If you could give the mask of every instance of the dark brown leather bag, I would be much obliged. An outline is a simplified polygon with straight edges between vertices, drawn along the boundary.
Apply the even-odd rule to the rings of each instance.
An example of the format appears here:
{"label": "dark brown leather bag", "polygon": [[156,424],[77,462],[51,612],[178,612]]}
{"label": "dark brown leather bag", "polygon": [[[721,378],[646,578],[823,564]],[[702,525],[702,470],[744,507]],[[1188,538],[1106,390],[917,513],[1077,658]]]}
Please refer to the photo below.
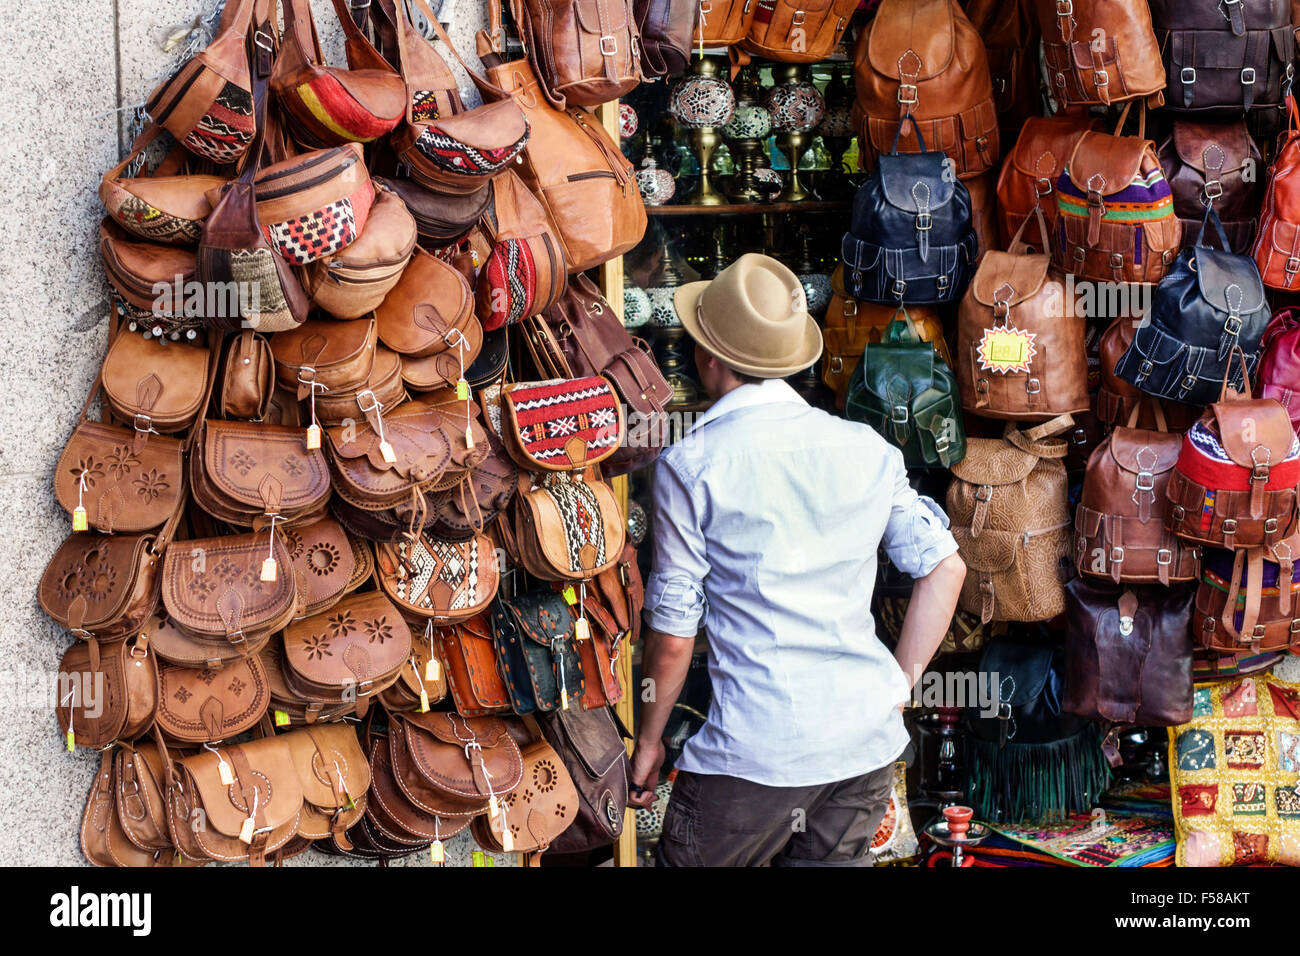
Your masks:
{"label": "dark brown leather bag", "polygon": [[453,712],[434,712],[422,714],[391,715],[389,743],[394,777],[406,798],[419,809],[442,818],[469,818],[494,810],[502,798],[521,784],[524,768],[518,744],[512,738],[503,719],[496,717],[464,717]]}
{"label": "dark brown leather bag", "polygon": [[419,241],[429,248],[441,248],[462,239],[474,226],[487,210],[491,201],[490,190],[480,190],[470,194],[457,196],[435,194],[413,182],[397,178],[375,177],[374,182],[400,197],[414,220]]}
{"label": "dark brown leather bag", "polygon": [[684,72],[690,58],[692,37],[700,7],[700,0],[633,0],[633,10],[640,36],[641,68],[644,80],[648,81],[665,76],[677,76]]}
{"label": "dark brown leather bag", "polygon": [[555,106],[562,109],[569,105],[592,107],[621,97],[642,82],[640,40],[631,0],[510,0],[510,10],[544,95]]}
{"label": "dark brown leather bag", "polygon": [[1154,408],[1159,405],[1170,430],[1176,432],[1186,431],[1196,419],[1198,411],[1195,407],[1146,395],[1113,373],[1120,359],[1132,345],[1136,329],[1134,318],[1121,318],[1115,320],[1101,335],[1098,346],[1100,374],[1100,383],[1097,395],[1097,415],[1102,422],[1112,425],[1128,422],[1134,410],[1139,408],[1139,416],[1133,426],[1145,429],[1157,428]]}
{"label": "dark brown leather bag", "polygon": [[1148,6],[1123,0],[1034,0],[1043,38],[1043,47],[1051,95],[1062,105],[1104,105],[1144,97],[1152,108],[1162,105],[1166,77]]}
{"label": "dark brown leather bag", "polygon": [[[361,827],[349,831],[348,837],[360,854],[382,859],[402,856],[417,849],[431,846],[435,858],[442,849],[441,842],[466,830],[473,816],[441,814],[425,810],[406,795],[394,768],[390,740],[401,730],[390,727],[389,735],[373,735],[370,744],[371,797]],[[423,793],[414,777],[408,779],[403,777],[403,784],[414,792]]]}
{"label": "dark brown leather bag", "polygon": [[[1066,114],[1047,117],[1032,117],[1024,123],[1009,155],[1000,170],[997,186],[997,204],[1001,238],[1004,245],[1009,245],[1011,239],[1036,208],[1041,210],[1047,221],[1049,238],[1056,235],[1058,217],[1055,192],[1058,180],[1078,141],[1086,131],[1098,128],[1098,122],[1084,114]],[[1025,237],[1030,244],[1037,238],[1032,231]]]}
{"label": "dark brown leather bag", "polygon": [[1121,590],[1077,577],[1067,585],[1066,681],[1062,710],[1093,720],[1161,726],[1181,725],[1191,718],[1193,701],[1190,588],[1132,587]]}
{"label": "dark brown leather bag", "polygon": [[1249,254],[1264,193],[1263,160],[1243,121],[1212,123],[1175,120],[1171,134],[1159,145],[1157,155],[1173,194],[1174,208],[1182,227],[1182,244],[1184,248],[1194,244],[1204,218],[1205,205],[1212,202],[1230,242],[1230,252]]}
{"label": "dark brown leather bag", "polygon": [[983,39],[987,54],[1001,136],[1004,144],[1013,142],[1027,119],[1037,116],[1040,110],[1039,71],[1035,54],[1039,46],[1040,33],[1030,0],[965,0],[963,7],[975,30]]}
{"label": "dark brown leather bag", "polygon": [[616,841],[621,834],[627,806],[629,764],[623,737],[619,726],[608,706],[582,711],[575,708],[536,714],[536,720],[542,733],[568,771],[580,799],[576,815],[563,832],[550,842],[550,851],[556,853],[586,852]]}

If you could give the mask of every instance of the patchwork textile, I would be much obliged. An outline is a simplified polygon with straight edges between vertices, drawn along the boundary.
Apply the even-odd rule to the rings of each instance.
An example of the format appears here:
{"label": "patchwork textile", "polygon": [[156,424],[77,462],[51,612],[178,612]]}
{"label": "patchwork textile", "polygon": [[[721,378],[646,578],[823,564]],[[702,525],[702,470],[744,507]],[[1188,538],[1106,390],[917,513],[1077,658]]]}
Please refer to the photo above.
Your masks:
{"label": "patchwork textile", "polygon": [[1172,856],[1175,845],[1174,834],[1169,821],[1153,817],[1112,813],[1095,819],[1088,814],[1074,814],[1062,821],[1043,824],[989,824],[993,829],[1014,842],[1071,865],[1094,867],[1129,867],[1153,865]]}
{"label": "patchwork textile", "polygon": [[233,163],[245,152],[255,133],[252,93],[228,81],[208,112],[204,114],[185,138],[185,145],[194,152],[221,164]]}
{"label": "patchwork textile", "polygon": [[1179,866],[1224,866],[1268,863],[1300,865],[1300,686],[1265,674],[1195,688],[1193,718],[1187,723],[1169,730],[1173,813],[1178,840],[1177,861]]}

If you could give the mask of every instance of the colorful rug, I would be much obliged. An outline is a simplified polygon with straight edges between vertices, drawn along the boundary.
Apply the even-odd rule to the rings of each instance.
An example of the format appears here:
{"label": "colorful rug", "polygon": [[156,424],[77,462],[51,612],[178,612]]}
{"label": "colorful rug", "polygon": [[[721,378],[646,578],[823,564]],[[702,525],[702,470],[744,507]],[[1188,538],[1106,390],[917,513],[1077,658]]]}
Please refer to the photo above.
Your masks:
{"label": "colorful rug", "polygon": [[[1097,820],[1088,815],[1076,814],[1061,822],[1038,825],[990,824],[991,828],[1011,842],[1029,850],[1029,860],[1044,856],[1068,865],[1099,867],[1131,867],[1167,864],[1174,854],[1175,842],[1170,821],[1147,816],[1112,813]],[[1000,849],[995,845],[988,850]]]}

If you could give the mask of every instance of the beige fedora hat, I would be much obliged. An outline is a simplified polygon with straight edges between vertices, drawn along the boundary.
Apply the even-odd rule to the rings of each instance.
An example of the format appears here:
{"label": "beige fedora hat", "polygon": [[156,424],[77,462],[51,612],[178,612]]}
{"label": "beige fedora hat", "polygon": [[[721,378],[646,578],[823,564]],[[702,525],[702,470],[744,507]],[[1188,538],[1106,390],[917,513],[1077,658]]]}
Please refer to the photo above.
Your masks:
{"label": "beige fedora hat", "polygon": [[823,347],[821,331],[807,310],[806,297],[800,280],[787,266],[764,254],[746,253],[709,281],[692,282],[677,289],[674,299],[677,313],[688,334],[703,348],[736,372],[762,378],[785,377],[807,368],[820,357]]}

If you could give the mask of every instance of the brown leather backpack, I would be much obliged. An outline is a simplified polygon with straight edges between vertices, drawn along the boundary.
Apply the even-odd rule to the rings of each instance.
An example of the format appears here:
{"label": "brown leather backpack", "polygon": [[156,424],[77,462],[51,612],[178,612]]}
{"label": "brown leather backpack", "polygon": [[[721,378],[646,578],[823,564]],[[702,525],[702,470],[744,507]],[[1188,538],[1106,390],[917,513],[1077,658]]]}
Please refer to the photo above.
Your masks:
{"label": "brown leather backpack", "polygon": [[1171,134],[1158,146],[1157,155],[1172,192],[1175,212],[1182,226],[1182,247],[1193,245],[1200,230],[1206,203],[1213,204],[1229,240],[1231,252],[1247,255],[1253,241],[1264,190],[1263,159],[1243,120],[1214,124],[1176,119]]}
{"label": "brown leather backpack", "polygon": [[739,45],[743,50],[769,60],[798,63],[815,62],[827,58],[839,42],[857,5],[853,0],[752,0],[755,6],[748,32]]}
{"label": "brown leather backpack", "polygon": [[644,79],[648,81],[665,76],[677,76],[683,73],[690,59],[691,43],[699,10],[698,0],[634,0],[633,8],[640,36],[641,66]]}
{"label": "brown leather backpack", "polygon": [[1189,545],[1165,528],[1164,515],[1168,506],[1167,487],[1182,444],[1181,434],[1167,430],[1162,408],[1153,404],[1158,431],[1134,427],[1140,410],[1135,405],[1127,425],[1115,427],[1090,456],[1075,519],[1077,566],[1080,574],[1109,579],[1116,583],[1190,581],[1197,576],[1200,548]]}
{"label": "brown leather backpack", "polygon": [[[962,301],[958,315],[956,371],[964,409],[980,416],[1013,420],[1045,420],[1059,415],[1086,412],[1090,406],[1085,348],[1085,320],[1067,299],[1063,278],[1052,270],[1049,255],[986,251]],[[1047,242],[1046,226],[1041,214],[1035,217],[1043,244]],[[1010,244],[1015,250],[1024,228],[1023,224]]]}
{"label": "brown leather backpack", "polygon": [[1300,602],[1297,598],[1296,576],[1300,569],[1300,535],[1293,535],[1263,548],[1239,548],[1235,552],[1207,549],[1197,590],[1192,634],[1198,644],[1213,651],[1236,654],[1256,654],[1282,650],[1300,645]]}
{"label": "brown leather backpack", "polygon": [[[1064,113],[1049,117],[1032,117],[1023,124],[1018,137],[999,173],[997,188],[997,204],[1001,238],[1004,246],[1009,245],[1011,238],[1037,207],[1046,218],[1049,238],[1056,235],[1058,215],[1055,192],[1058,180],[1078,141],[1087,130],[1099,128],[1098,121],[1083,114]],[[1035,239],[1033,232],[1026,238],[1032,243]]]}
{"label": "brown leather backpack", "polygon": [[1063,105],[1103,105],[1145,97],[1152,108],[1162,105],[1166,77],[1147,4],[1121,0],[1034,0],[1043,38],[1043,48],[1052,96]]}
{"label": "brown leather backpack", "polygon": [[1013,142],[1026,120],[1040,112],[1039,75],[1036,53],[1039,44],[1040,30],[1029,0],[964,0],[964,11],[984,43],[987,53],[1002,143]]}
{"label": "brown leather backpack", "polygon": [[717,47],[731,46],[740,42],[747,34],[758,9],[758,0],[699,0],[699,15],[697,19],[692,46]]}
{"label": "brown leather backpack", "polygon": [[1133,427],[1148,429],[1157,428],[1154,408],[1159,404],[1170,431],[1183,432],[1196,420],[1198,412],[1196,407],[1145,395],[1139,390],[1114,374],[1118,361],[1131,346],[1135,335],[1135,320],[1130,318],[1118,318],[1101,335],[1098,346],[1100,373],[1100,380],[1096,405],[1098,418],[1106,424],[1117,425],[1128,421],[1132,412],[1137,408],[1140,414]]}
{"label": "brown leather backpack", "polygon": [[642,81],[640,38],[631,0],[510,0],[510,10],[544,95],[557,109],[572,106],[593,107],[621,97]]}
{"label": "brown leather backpack", "polygon": [[1300,287],[1296,279],[1300,272],[1300,187],[1297,183],[1300,163],[1300,112],[1292,96],[1287,101],[1289,119],[1286,133],[1280,136],[1276,156],[1270,168],[1257,233],[1252,252],[1266,287],[1290,292]]}
{"label": "brown leather backpack", "polygon": [[[999,133],[986,52],[980,36],[955,0],[883,0],[875,16],[860,35],[854,54],[855,101],[853,108],[859,131],[861,168],[872,169],[876,155],[890,152],[902,116],[914,116],[927,148],[947,153],[959,178],[971,178],[995,166],[1000,156]],[[915,129],[905,129],[897,141],[901,152],[921,152]]]}

